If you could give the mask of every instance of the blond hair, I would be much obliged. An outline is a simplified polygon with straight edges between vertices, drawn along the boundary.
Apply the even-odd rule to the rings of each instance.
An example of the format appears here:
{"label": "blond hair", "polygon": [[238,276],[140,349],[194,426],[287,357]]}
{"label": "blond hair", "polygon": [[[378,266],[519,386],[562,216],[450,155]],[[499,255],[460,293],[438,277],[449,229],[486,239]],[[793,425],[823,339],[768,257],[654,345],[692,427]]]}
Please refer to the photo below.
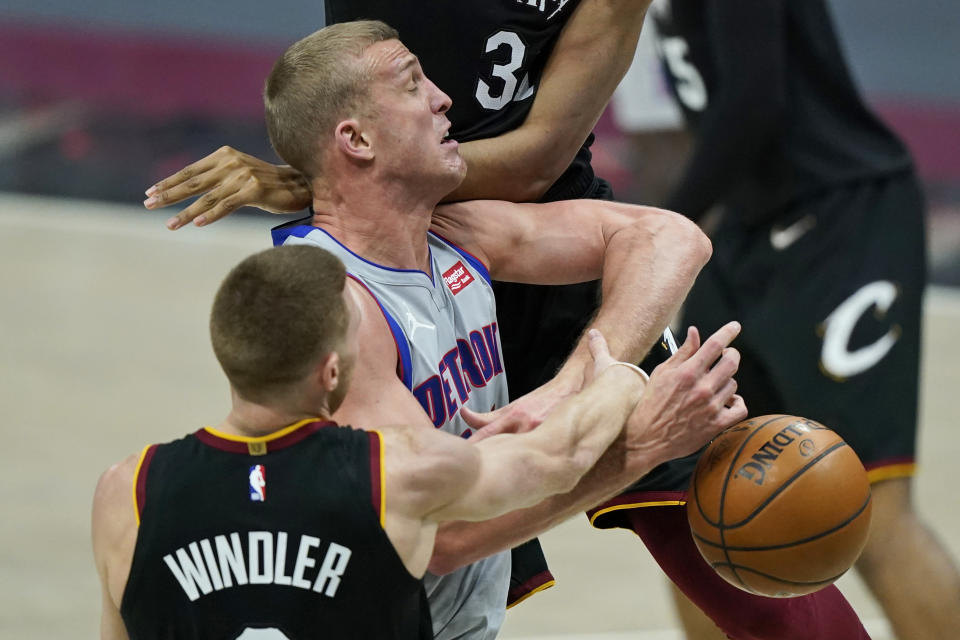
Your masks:
{"label": "blond hair", "polygon": [[366,97],[370,78],[359,62],[366,48],[378,42],[398,38],[397,32],[383,22],[366,20],[334,24],[319,30],[293,44],[276,62],[265,83],[264,96],[266,122],[271,142],[278,156],[311,179],[322,173],[322,150],[317,142],[333,131],[337,123],[351,112],[361,107],[362,99]]}

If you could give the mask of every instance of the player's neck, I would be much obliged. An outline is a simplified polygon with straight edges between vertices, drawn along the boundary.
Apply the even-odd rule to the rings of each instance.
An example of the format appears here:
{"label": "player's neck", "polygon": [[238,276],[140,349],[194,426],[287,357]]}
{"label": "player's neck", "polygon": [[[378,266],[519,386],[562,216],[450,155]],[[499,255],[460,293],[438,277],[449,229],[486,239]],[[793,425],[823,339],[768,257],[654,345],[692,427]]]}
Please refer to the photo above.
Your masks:
{"label": "player's neck", "polygon": [[378,189],[370,187],[355,189],[351,185],[339,186],[336,192],[317,193],[314,202],[314,213],[312,224],[327,231],[352,251],[366,259],[386,267],[401,269],[413,269],[429,272],[429,254],[427,246],[427,232],[436,203],[435,198],[406,192],[402,189]]}
{"label": "player's neck", "polygon": [[270,435],[300,421],[309,419],[330,420],[330,413],[325,406],[297,406],[286,404],[281,402],[273,405],[263,404],[247,400],[234,393],[232,399],[233,406],[227,417],[218,425],[217,430],[227,434],[246,437],[260,437]]}

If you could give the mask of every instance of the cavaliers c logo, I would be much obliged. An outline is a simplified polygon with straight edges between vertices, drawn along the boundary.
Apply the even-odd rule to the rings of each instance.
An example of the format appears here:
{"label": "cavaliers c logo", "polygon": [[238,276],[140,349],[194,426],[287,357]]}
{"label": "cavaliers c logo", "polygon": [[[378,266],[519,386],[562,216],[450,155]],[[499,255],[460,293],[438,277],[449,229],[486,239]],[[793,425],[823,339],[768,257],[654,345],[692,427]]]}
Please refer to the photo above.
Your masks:
{"label": "cavaliers c logo", "polygon": [[894,325],[877,341],[853,351],[849,349],[850,338],[859,319],[873,306],[876,318],[883,319],[898,294],[898,289],[891,281],[876,281],[863,286],[838,306],[817,329],[823,338],[820,362],[821,371],[835,380],[841,381],[870,369],[886,355],[900,337],[901,329],[899,325]]}

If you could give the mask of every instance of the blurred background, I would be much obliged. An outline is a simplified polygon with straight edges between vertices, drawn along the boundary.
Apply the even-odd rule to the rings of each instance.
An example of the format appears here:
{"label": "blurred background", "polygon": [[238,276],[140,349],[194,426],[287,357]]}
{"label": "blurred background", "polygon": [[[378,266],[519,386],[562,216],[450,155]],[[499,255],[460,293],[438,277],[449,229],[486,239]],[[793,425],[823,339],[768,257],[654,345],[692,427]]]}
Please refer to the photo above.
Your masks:
{"label": "blurred background", "polygon": [[[96,636],[99,591],[89,549],[89,506],[97,476],[108,465],[152,442],[167,440],[223,418],[228,402],[225,384],[210,351],[205,325],[213,292],[226,271],[242,257],[268,245],[267,230],[276,220],[249,212],[203,230],[165,231],[166,212],[148,212],[140,206],[146,187],[224,144],[275,161],[262,121],[261,86],[274,59],[288,44],[323,25],[323,5],[316,1],[203,3],[192,0],[4,0],[0,10],[0,346],[0,638],[30,639]],[[960,444],[955,396],[960,380],[960,342],[960,225],[960,5],[946,0],[833,0],[832,7],[853,70],[868,100],[911,147],[928,197],[932,281],[925,330],[918,503],[956,557],[960,557],[960,524],[955,492]],[[503,637],[674,640],[680,639],[660,573],[635,539],[623,532],[595,532],[578,517],[543,538],[559,585],[510,612]],[[658,203],[683,163],[687,143],[660,75],[651,32],[647,28],[634,65],[599,124],[594,149],[597,173],[611,181],[620,199]],[[854,577],[844,577],[842,586],[878,640],[891,638],[877,606]]]}

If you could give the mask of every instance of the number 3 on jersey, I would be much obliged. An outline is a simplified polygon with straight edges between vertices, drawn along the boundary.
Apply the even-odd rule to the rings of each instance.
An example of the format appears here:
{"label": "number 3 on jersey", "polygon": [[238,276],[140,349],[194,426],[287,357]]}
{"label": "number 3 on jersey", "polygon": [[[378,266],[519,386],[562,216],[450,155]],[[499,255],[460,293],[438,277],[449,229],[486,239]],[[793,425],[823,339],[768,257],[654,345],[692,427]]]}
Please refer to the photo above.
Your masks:
{"label": "number 3 on jersey", "polygon": [[[492,95],[492,87],[482,78],[478,79],[475,95],[477,100],[482,107],[488,110],[500,110],[512,101],[521,101],[533,95],[533,87],[530,86],[528,73],[523,73],[522,68],[526,47],[517,33],[510,31],[499,31],[487,40],[485,48],[486,53],[498,51],[505,47],[509,50],[509,60],[503,64],[494,63],[491,70],[491,75],[503,81],[502,89],[498,95]],[[521,73],[523,75],[518,88],[518,77]]]}

